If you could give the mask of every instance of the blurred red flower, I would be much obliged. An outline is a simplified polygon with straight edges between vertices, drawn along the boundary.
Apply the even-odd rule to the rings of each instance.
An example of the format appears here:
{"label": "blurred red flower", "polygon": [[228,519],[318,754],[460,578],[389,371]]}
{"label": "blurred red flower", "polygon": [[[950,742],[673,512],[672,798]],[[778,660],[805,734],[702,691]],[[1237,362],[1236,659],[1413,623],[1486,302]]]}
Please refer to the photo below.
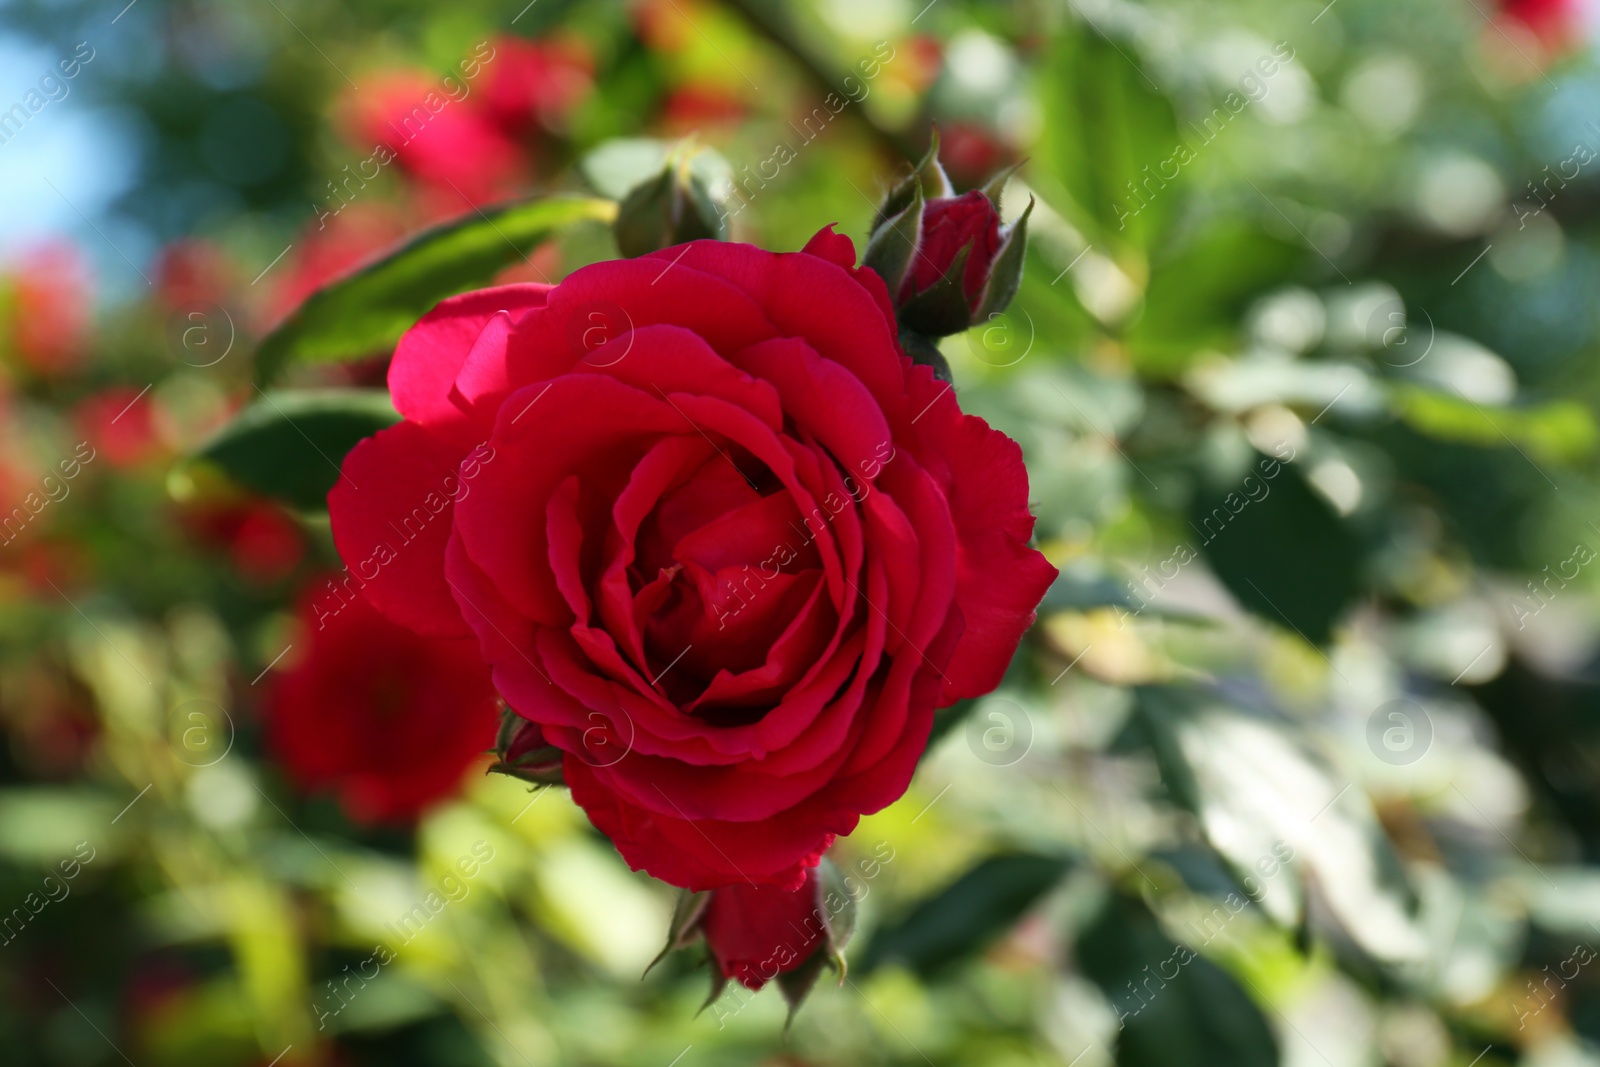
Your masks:
{"label": "blurred red flower", "polygon": [[975,123],[954,122],[940,124],[941,144],[941,161],[958,187],[980,184],[998,170],[1014,161],[1014,155],[995,132]]}
{"label": "blurred red flower", "polygon": [[359,596],[340,598],[330,583],[318,581],[303,594],[300,611],[304,634],[298,662],[272,680],[265,705],[268,747],[298,787],[309,792],[332,792],[351,819],[362,823],[404,821],[457,792],[465,772],[493,745],[499,718],[497,696],[474,640],[425,638],[384,619]]}
{"label": "blurred red flower", "polygon": [[484,68],[481,97],[468,98],[468,103],[480,109],[504,135],[525,141],[542,129],[557,130],[593,89],[593,60],[586,45],[573,39],[530,40],[516,37],[500,37],[492,41],[493,58]]}
{"label": "blurred red flower", "polygon": [[[496,125],[477,100],[478,90],[470,84],[452,78],[453,92],[447,92],[444,83],[420,73],[400,72],[378,78],[348,99],[346,121],[352,144],[372,153],[333,177],[328,195],[329,204],[336,209],[345,200],[358,198],[392,161],[418,181],[450,193],[463,210],[509,194],[528,177],[526,154],[513,138]],[[487,78],[498,56],[479,78]]]}
{"label": "blurred red flower", "polygon": [[85,352],[92,307],[91,286],[87,268],[77,248],[65,243],[54,243],[33,248],[5,273],[4,286],[9,289],[10,305],[7,316],[8,341],[22,362],[36,374],[51,377],[75,370],[81,363]]}
{"label": "blurred red flower", "polygon": [[680,136],[710,127],[737,123],[749,110],[741,97],[715,83],[692,82],[672,89],[664,104],[662,118],[668,133]]}
{"label": "blurred red flower", "polygon": [[300,528],[288,514],[269,501],[258,499],[201,504],[185,511],[181,519],[193,537],[203,544],[224,550],[233,566],[245,579],[255,584],[267,585],[287,577],[304,557],[306,544]]}
{"label": "blurred red flower", "polygon": [[92,394],[77,405],[74,416],[80,438],[86,441],[113,466],[123,468],[138,466],[163,453],[165,449],[156,433],[152,399],[148,392],[128,386],[114,386]]}
{"label": "blurred red flower", "polygon": [[1575,0],[1501,0],[1501,15],[1520,25],[1533,34],[1546,49],[1559,50],[1576,42],[1581,30],[1581,5]]}
{"label": "blurred red flower", "polygon": [[234,265],[222,247],[202,239],[182,239],[166,245],[158,255],[153,271],[158,297],[169,309],[197,304],[221,302],[229,291],[234,280]]}

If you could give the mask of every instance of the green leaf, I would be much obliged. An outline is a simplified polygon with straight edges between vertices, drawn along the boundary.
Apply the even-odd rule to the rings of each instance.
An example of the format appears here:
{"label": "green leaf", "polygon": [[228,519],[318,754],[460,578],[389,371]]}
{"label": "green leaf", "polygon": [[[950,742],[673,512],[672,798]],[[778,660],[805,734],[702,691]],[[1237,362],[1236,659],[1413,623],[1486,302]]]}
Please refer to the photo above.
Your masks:
{"label": "green leaf", "polygon": [[1273,718],[1268,710],[1241,708],[1217,693],[1173,687],[1146,687],[1137,692],[1136,723],[1150,745],[1171,800],[1196,816],[1206,841],[1223,860],[1236,882],[1239,901],[1250,899],[1285,930],[1305,922],[1307,886],[1314,886],[1321,906],[1314,914],[1320,924],[1336,923],[1368,957],[1387,962],[1415,962],[1427,949],[1411,914],[1416,903],[1397,858],[1364,793],[1324,765],[1296,739],[1292,728]]}
{"label": "green leaf", "polygon": [[1146,251],[1158,241],[1182,194],[1182,174],[1174,181],[1163,179],[1156,169],[1171,158],[1180,139],[1172,103],[1148,77],[1149,65],[1132,41],[1108,39],[1086,24],[1078,23],[1053,36],[1052,49],[1040,65],[1044,78],[1040,99],[1046,108],[1038,152],[1041,172],[1055,175],[1059,184],[1048,199],[1061,199],[1071,222],[1093,243],[1102,247]]}
{"label": "green leaf", "polygon": [[236,482],[303,511],[324,510],[327,494],[340,476],[340,466],[345,455],[357,442],[400,420],[385,390],[329,389],[260,393],[259,398],[198,451],[196,458],[216,464]]}
{"label": "green leaf", "polygon": [[1136,898],[1114,893],[1076,942],[1079,967],[1110,999],[1119,1021],[1115,1058],[1119,1067],[1278,1067],[1278,1045],[1259,1007],[1227,971],[1167,937],[1147,907]]}
{"label": "green leaf", "polygon": [[894,963],[907,967],[926,978],[976,953],[1015,924],[1022,915],[1061,879],[1072,863],[1068,857],[1024,853],[992,855],[964,873],[955,882],[918,903],[900,923],[878,929],[862,955],[861,970],[868,971],[879,965]]}
{"label": "green leaf", "polygon": [[1152,262],[1143,311],[1129,332],[1129,342],[1140,370],[1162,377],[1180,374],[1195,357],[1209,349],[1228,350],[1237,343],[1240,321],[1249,305],[1268,287],[1282,282],[1306,256],[1305,251],[1266,234],[1228,220],[1208,227],[1167,255]]}
{"label": "green leaf", "polygon": [[1206,485],[1191,501],[1191,526],[1201,550],[1219,578],[1245,607],[1273,624],[1294,630],[1316,644],[1328,641],[1334,621],[1358,592],[1360,556],[1355,536],[1329,503],[1303,480],[1295,466],[1264,457],[1236,480]]}
{"label": "green leaf", "polygon": [[1488,447],[1503,447],[1510,444],[1527,449],[1539,458],[1553,462],[1572,462],[1593,455],[1600,433],[1592,413],[1577,400],[1557,400],[1534,406],[1515,408],[1474,402],[1459,394],[1455,395],[1420,386],[1397,383],[1392,394],[1392,403],[1400,418],[1417,431],[1437,440]]}
{"label": "green leaf", "polygon": [[377,261],[318,290],[259,344],[256,355],[256,380],[266,385],[293,362],[330,362],[356,359],[389,349],[417,319],[444,298],[487,284],[500,269],[521,259],[560,230],[585,221],[610,221],[616,212],[613,201],[591,198],[557,197],[518,202],[467,216],[460,220],[429,229]]}

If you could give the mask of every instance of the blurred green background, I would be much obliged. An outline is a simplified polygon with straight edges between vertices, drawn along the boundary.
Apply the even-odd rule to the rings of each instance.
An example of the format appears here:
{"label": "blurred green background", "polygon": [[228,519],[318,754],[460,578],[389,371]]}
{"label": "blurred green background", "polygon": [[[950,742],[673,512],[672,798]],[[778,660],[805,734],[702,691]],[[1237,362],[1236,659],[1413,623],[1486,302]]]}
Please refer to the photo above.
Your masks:
{"label": "blurred green background", "polygon": [[[1600,1064],[1600,606],[1596,300],[1600,285],[1600,86],[1589,7],[1574,0],[1149,0],[538,0],[534,3],[12,0],[0,5],[0,499],[0,850],[0,1062],[31,1065],[1060,1064],[1443,1067]],[[734,168],[733,238],[791,250],[828,222],[861,241],[879,197],[937,123],[958,188],[1025,159],[1004,200],[1010,217],[1035,198],[1026,281],[1006,315],[943,344],[964,405],[1024,443],[1041,547],[1064,572],[1000,691],[945,715],[910,794],[835,847],[862,911],[848,980],[818,989],[784,1039],[781,997],[733,990],[707,1009],[694,951],[638,978],[665,934],[672,891],[628,870],[564,795],[478,774],[413,827],[361,827],[325,797],[299,795],[262,751],[262,694],[295,639],[294,596],[336,563],[323,514],[288,511],[187,458],[250,399],[252,343],[316,287],[416,230],[514,194],[610,187],[616,138],[697,136]],[[539,75],[507,105],[477,83],[394,163],[371,163],[380,129],[488,44],[502,67],[534,41]],[[502,277],[535,279],[616,254],[596,223],[515,260]],[[451,903],[364,983],[388,927],[434,890]],[[301,384],[382,384],[383,352],[367,362],[298,370]],[[461,890],[443,881],[474,848],[493,855]]]}

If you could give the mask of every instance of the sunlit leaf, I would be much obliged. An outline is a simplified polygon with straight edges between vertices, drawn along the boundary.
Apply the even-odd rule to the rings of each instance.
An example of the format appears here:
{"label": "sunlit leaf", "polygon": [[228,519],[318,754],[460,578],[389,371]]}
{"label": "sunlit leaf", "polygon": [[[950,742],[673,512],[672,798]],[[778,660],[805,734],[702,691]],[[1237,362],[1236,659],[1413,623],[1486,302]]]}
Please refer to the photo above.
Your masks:
{"label": "sunlit leaf", "polygon": [[390,349],[408,327],[441,299],[489,283],[500,269],[525,259],[540,244],[566,228],[585,221],[608,221],[616,210],[612,201],[592,198],[557,197],[518,202],[472,214],[421,233],[396,250],[311,294],[288,318],[259,343],[256,355],[256,381],[266,385],[293,362],[329,362],[361,358]]}

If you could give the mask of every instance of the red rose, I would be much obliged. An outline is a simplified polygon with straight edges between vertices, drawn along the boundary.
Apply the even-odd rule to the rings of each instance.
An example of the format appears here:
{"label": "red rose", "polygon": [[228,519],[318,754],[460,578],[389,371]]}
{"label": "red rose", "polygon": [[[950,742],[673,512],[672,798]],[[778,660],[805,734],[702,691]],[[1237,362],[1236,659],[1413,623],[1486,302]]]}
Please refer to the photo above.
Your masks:
{"label": "red rose", "polygon": [[986,692],[998,683],[1055,570],[1029,545],[1027,476],[1017,444],[960,410],[949,387],[901,353],[886,288],[874,272],[856,269],[852,242],[825,229],[801,253],[775,254],[742,244],[705,241],[579,269],[555,287],[523,284],[448,299],[404,335],[390,368],[390,391],[404,421],[357,445],[329,499],[335,542],[371,601],[397,622],[434,635],[476,635],[504,699],[564,753],[563,772],[574,798],[634,868],[692,890],[750,883],[797,887],[831,840],[903,794],[927,739],[935,707]]}
{"label": "red rose", "polygon": [[799,890],[739,883],[713,891],[698,922],[712,959],[724,978],[733,978],[752,990],[759,990],[766,982],[803,965],[826,941],[827,929],[820,881],[815,868],[809,868]]}
{"label": "red rose", "polygon": [[493,57],[484,68],[481,108],[499,130],[516,139],[525,140],[541,128],[558,129],[592,89],[593,62],[586,48],[579,42],[566,40],[533,41],[515,37],[498,37],[493,43]]}
{"label": "red rose", "polygon": [[266,701],[268,745],[295,783],[306,791],[334,791],[349,817],[360,822],[404,821],[457,791],[465,772],[493,743],[499,706],[490,676],[473,641],[427,638],[388,621],[359,597],[328,581],[310,587],[300,606],[304,632],[296,663],[273,680]]}
{"label": "red rose", "polygon": [[1001,219],[997,207],[982,190],[973,190],[961,196],[929,199],[924,206],[922,239],[909,271],[901,285],[899,300],[903,305],[914,296],[936,285],[964,249],[970,247],[961,286],[971,309],[976,310],[993,264],[1002,246]]}

